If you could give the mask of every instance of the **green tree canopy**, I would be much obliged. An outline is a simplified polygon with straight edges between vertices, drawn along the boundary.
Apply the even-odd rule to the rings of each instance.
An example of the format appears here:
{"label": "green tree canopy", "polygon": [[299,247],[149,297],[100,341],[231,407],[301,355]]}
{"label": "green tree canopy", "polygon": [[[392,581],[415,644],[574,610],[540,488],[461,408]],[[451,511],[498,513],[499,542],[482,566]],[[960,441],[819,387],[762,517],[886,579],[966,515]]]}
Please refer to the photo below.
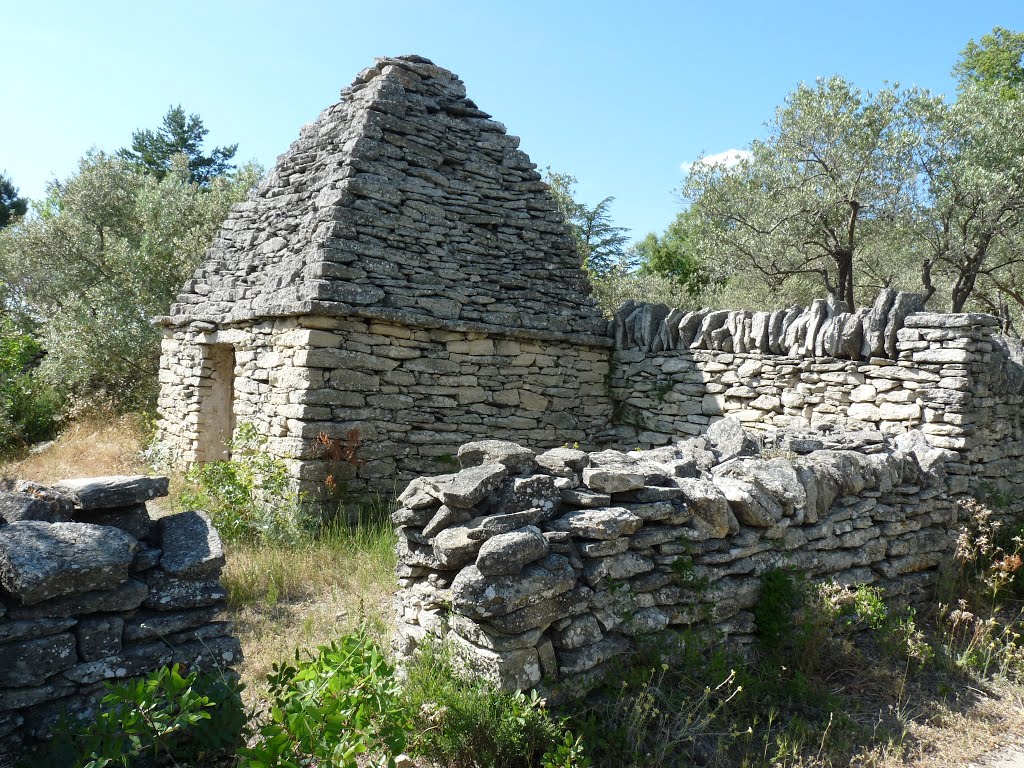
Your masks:
{"label": "green tree canopy", "polygon": [[940,98],[922,97],[917,104],[922,134],[918,154],[925,195],[918,209],[918,238],[926,255],[922,276],[927,295],[931,295],[937,290],[931,275],[938,275],[949,284],[951,312],[963,312],[979,281],[995,280],[997,285],[1024,257],[1014,243],[1024,231],[1024,83],[1007,87],[1016,95],[1006,99],[1006,91],[968,82],[955,102],[948,104]]}
{"label": "green tree canopy", "polygon": [[960,59],[954,67],[953,73],[960,81],[962,89],[971,84],[986,87],[996,87],[1008,98],[1013,98],[1015,94],[1014,87],[1024,85],[1024,33],[1020,33],[996,26],[991,33],[983,35],[979,43],[971,39],[960,53]]}
{"label": "green tree canopy", "polygon": [[170,172],[176,155],[184,155],[187,159],[188,174],[191,181],[203,187],[208,186],[213,178],[223,176],[235,168],[230,162],[237,151],[237,144],[224,147],[215,147],[208,156],[202,153],[202,144],[208,131],[197,114],[186,114],[182,106],[171,106],[163,119],[161,127],[156,130],[138,130],[133,133],[131,149],[120,149],[118,155],[143,171],[160,179]]}
{"label": "green tree canopy", "polygon": [[723,164],[694,163],[682,191],[691,204],[693,223],[689,238],[719,281],[741,271],[776,288],[792,280],[816,279],[833,297],[851,307],[855,305],[855,275],[858,262],[877,258],[900,219],[911,211],[916,174],[912,157],[918,138],[905,107],[914,95],[889,86],[875,94],[863,92],[839,76],[818,80],[814,86],[800,85],[777,111],[766,140],[751,143],[751,156],[730,168]]}
{"label": "green tree canopy", "polygon": [[160,337],[150,318],[165,313],[186,278],[192,274],[232,203],[243,199],[258,177],[257,168],[248,165],[232,175],[213,178],[204,188],[194,181],[186,157],[176,156],[163,177],[142,173],[135,165],[119,157],[92,150],[80,161],[78,171],[67,180],[51,182],[46,199],[35,205],[31,214],[0,233],[0,274],[8,275],[15,301],[40,321],[42,341],[47,352],[39,373],[65,391],[104,395],[119,404],[137,405],[149,403],[155,391]]}
{"label": "green tree canopy", "polygon": [[609,209],[615,197],[606,197],[591,208],[576,200],[574,187],[578,180],[572,175],[557,173],[548,168],[544,176],[555,202],[568,225],[583,266],[591,276],[605,277],[628,261],[626,246],[628,242],[627,228],[614,226]]}
{"label": "green tree canopy", "polygon": [[17,217],[25,215],[28,207],[28,201],[20,197],[18,190],[5,174],[0,174],[0,229],[6,227]]}
{"label": "green tree canopy", "polygon": [[650,233],[635,245],[634,249],[641,273],[667,277],[692,294],[701,291],[706,285],[708,276],[695,249],[693,241],[694,237],[695,215],[692,210],[688,209],[680,212],[661,235]]}

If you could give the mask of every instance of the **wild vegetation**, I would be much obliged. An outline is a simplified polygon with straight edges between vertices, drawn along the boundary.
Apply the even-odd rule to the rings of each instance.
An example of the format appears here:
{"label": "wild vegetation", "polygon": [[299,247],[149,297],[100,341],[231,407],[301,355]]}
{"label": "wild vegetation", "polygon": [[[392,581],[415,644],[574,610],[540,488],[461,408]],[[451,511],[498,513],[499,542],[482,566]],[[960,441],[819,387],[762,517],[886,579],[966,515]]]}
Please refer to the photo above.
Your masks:
{"label": "wild vegetation", "polygon": [[[764,575],[756,648],[724,648],[717,638],[693,634],[627,659],[592,697],[556,708],[536,695],[508,695],[456,675],[445,647],[428,649],[410,670],[397,671],[388,659],[388,615],[394,584],[394,537],[381,506],[353,525],[311,526],[301,519],[278,465],[242,430],[231,462],[211,463],[175,480],[175,505],[210,509],[227,542],[229,608],[246,653],[240,681],[173,668],[110,690],[95,720],[66,724],[48,759],[55,765],[393,765],[401,752],[418,766],[841,766],[949,765],[977,754],[1009,731],[1023,729],[1022,531],[1001,522],[991,507],[977,503],[932,601],[911,611],[874,588],[812,583],[797,572],[777,571]],[[661,235],[651,234],[631,249],[611,217],[609,196],[592,208],[575,201],[572,176],[548,172],[602,306],[612,310],[625,299],[755,306],[805,299],[822,288],[851,306],[882,285],[923,289],[935,306],[993,311],[1009,330],[1024,306],[1024,273],[1019,256],[1024,214],[1024,35],[999,28],[965,48],[956,69],[962,87],[955,101],[894,87],[868,95],[840,77],[797,88],[780,109],[766,139],[735,167],[695,163],[683,190],[688,205]],[[46,481],[71,475],[135,472],[151,424],[158,342],[150,317],[164,313],[233,202],[242,199],[261,173],[255,166],[232,167],[234,146],[202,151],[203,122],[176,106],[156,131],[138,131],[130,149],[88,152],[71,178],[51,183],[45,200],[29,203],[0,175],[0,457],[15,459],[0,474]],[[29,455],[27,447],[53,436],[68,427],[49,449]]]}
{"label": "wild vegetation", "polygon": [[[932,599],[914,609],[892,602],[880,589],[814,582],[791,570],[765,573],[756,617],[758,642],[747,649],[723,646],[715,637],[693,632],[622,659],[602,687],[583,700],[554,705],[533,694],[499,694],[484,683],[458,675],[446,647],[429,648],[401,674],[388,659],[390,597],[394,587],[394,535],[381,515],[297,541],[259,527],[245,529],[228,544],[224,581],[229,593],[229,612],[246,653],[239,684],[228,677],[163,669],[143,681],[111,689],[99,717],[83,724],[67,723],[49,759],[53,765],[386,765],[403,753],[414,766],[750,766],[945,766],[967,761],[1024,726],[1022,644],[1021,530],[1001,521],[998,499],[988,505],[968,501],[968,522]],[[137,471],[143,468],[123,444],[141,448],[147,435],[135,422],[82,424],[19,466],[19,475],[43,478],[82,473],[92,443],[98,446],[98,459],[113,471]],[[197,481],[176,477],[177,505],[185,504]],[[244,500],[247,490],[222,471],[218,486]],[[242,500],[231,514],[263,519],[260,509]],[[117,436],[121,453],[109,450]]]}

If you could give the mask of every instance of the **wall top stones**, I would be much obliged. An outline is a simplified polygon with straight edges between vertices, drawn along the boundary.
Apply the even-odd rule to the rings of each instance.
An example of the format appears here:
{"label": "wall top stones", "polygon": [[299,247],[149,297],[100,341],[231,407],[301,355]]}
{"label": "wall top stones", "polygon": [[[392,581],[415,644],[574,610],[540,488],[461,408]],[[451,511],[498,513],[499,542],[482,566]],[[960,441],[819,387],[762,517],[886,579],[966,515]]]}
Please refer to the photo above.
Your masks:
{"label": "wall top stones", "polygon": [[[815,300],[808,308],[798,306],[772,311],[719,310],[703,309],[691,311],[628,301],[617,311],[614,322],[616,345],[619,349],[638,348],[653,352],[698,349],[743,353],[748,352],[803,357],[828,357],[849,360],[868,360],[872,358],[897,359],[898,334],[910,315],[923,310],[923,298],[917,294],[899,292],[886,288],[879,295],[872,307],[850,312],[842,305],[837,307],[824,299]],[[987,318],[994,325],[996,320],[986,315],[946,316],[949,317]]]}
{"label": "wall top stones", "polygon": [[342,98],[307,126],[248,201],[234,206],[207,255],[207,261],[184,287],[164,324],[239,322],[259,317],[305,314],[379,316],[406,322],[465,323],[494,330],[525,329],[606,337],[606,324],[596,307],[566,226],[536,168],[518,147],[519,140],[467,98],[460,78],[416,55],[379,59],[342,92]]}

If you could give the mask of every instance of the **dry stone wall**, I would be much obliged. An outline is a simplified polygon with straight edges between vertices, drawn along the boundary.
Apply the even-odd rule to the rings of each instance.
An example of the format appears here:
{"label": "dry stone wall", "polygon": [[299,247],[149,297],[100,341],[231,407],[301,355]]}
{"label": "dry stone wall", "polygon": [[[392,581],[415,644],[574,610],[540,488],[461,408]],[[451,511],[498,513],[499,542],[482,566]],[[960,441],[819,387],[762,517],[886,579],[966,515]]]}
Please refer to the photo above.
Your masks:
{"label": "dry stone wall", "polygon": [[1021,483],[1013,466],[1024,454],[1019,408],[1024,370],[1009,343],[998,332],[997,320],[989,315],[910,312],[920,304],[915,296],[885,291],[872,308],[854,314],[834,312],[826,302],[774,313],[683,311],[648,305],[626,305],[617,315],[611,393],[616,408],[614,438],[618,445],[648,447],[666,444],[680,436],[701,434],[717,419],[728,414],[769,439],[772,432],[786,428],[875,429],[894,436],[918,428],[932,447],[946,450],[952,491],[1007,495]]}
{"label": "dry stone wall", "polygon": [[152,519],[145,502],[167,494],[168,478],[139,476],[69,480],[50,488],[23,481],[0,493],[0,754],[27,740],[44,737],[61,715],[86,715],[103,694],[103,683],[141,675],[166,664],[181,663],[190,667],[227,668],[241,660],[241,650],[228,622],[218,620],[226,599],[219,577],[224,560],[219,537],[204,512],[188,512]]}
{"label": "dry stone wall", "polygon": [[[229,343],[234,350],[234,418],[253,425],[265,439],[268,452],[285,460],[303,491],[313,498],[326,491],[322,481],[329,475],[353,490],[371,488],[394,494],[398,479],[439,471],[452,464],[460,444],[489,437],[512,438],[543,447],[587,439],[604,431],[612,405],[608,397],[609,351],[607,339],[595,339],[591,345],[555,334],[496,334],[489,330],[438,324],[432,327],[360,317],[328,318],[307,316],[215,330],[181,329],[164,341],[165,360],[185,361],[166,367],[160,405],[164,418],[163,447],[188,463],[200,459],[192,433],[203,428],[201,401],[216,371],[202,360],[202,353]],[[318,435],[344,440],[351,434],[357,444],[353,461],[332,461]]]}
{"label": "dry stone wall", "polygon": [[847,584],[878,584],[890,594],[914,599],[933,581],[936,567],[954,543],[958,510],[946,484],[944,450],[930,447],[922,433],[914,431],[892,438],[873,430],[826,435],[786,430],[779,446],[768,451],[732,417],[714,423],[707,434],[650,450],[585,452],[561,447],[539,454],[512,443],[491,440],[462,446],[460,473],[415,479],[400,497],[401,506],[392,517],[399,533],[398,651],[407,657],[426,641],[448,642],[467,668],[513,690],[541,686],[554,695],[576,695],[603,677],[602,665],[634,648],[645,638],[688,629],[721,631],[739,644],[750,641],[761,573],[784,566]]}

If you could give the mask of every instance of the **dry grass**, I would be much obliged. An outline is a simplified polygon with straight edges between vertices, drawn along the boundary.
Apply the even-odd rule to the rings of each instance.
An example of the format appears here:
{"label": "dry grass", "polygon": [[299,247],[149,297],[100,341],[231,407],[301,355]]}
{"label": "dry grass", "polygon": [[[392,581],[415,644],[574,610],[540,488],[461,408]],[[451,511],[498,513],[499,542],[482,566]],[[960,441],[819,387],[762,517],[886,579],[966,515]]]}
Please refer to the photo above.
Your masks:
{"label": "dry grass", "polygon": [[70,425],[44,450],[0,464],[0,478],[16,478],[36,481],[42,483],[53,483],[67,478],[127,474],[147,474],[148,470],[139,455],[149,436],[148,420],[139,414],[114,415],[107,413],[94,413],[82,417]]}
{"label": "dry grass", "polygon": [[278,545],[235,545],[228,548],[227,563],[222,577],[229,594],[229,612],[243,646],[245,660],[240,669],[250,704],[254,704],[265,689],[265,677],[275,663],[294,658],[296,649],[312,649],[364,624],[386,646],[391,618],[395,560],[392,534],[389,528],[380,527],[363,529],[354,533],[335,533],[297,548]]}

